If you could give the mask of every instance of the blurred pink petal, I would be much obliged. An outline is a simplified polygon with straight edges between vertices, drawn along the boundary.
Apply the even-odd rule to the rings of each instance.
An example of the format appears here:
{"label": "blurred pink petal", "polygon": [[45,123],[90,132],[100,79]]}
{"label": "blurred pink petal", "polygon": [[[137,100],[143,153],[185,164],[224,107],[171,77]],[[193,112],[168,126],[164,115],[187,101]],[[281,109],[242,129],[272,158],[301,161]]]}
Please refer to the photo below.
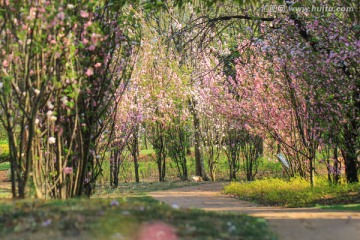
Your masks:
{"label": "blurred pink petal", "polygon": [[2,65],[4,65],[2,66],[6,68],[10,65],[9,64],[7,60],[3,60]]}
{"label": "blurred pink petal", "polygon": [[89,13],[85,11],[81,10],[80,11],[80,16],[83,18],[88,18],[89,17]]}
{"label": "blurred pink petal", "polygon": [[101,67],[102,64],[101,63],[97,63],[93,66],[96,68]]}
{"label": "blurred pink petal", "polygon": [[141,227],[137,240],[177,240],[178,238],[175,232],[175,229],[171,226],[161,222],[154,222],[156,223],[145,224]]}
{"label": "blurred pink petal", "polygon": [[87,75],[85,76],[89,76],[88,77],[93,75],[94,73],[92,68],[90,68],[92,67],[88,68],[85,74]]}
{"label": "blurred pink petal", "polygon": [[73,173],[73,168],[71,167],[65,167],[64,170],[64,174],[68,175]]}
{"label": "blurred pink petal", "polygon": [[89,42],[89,40],[85,38],[82,40],[82,41],[84,45],[87,45]]}

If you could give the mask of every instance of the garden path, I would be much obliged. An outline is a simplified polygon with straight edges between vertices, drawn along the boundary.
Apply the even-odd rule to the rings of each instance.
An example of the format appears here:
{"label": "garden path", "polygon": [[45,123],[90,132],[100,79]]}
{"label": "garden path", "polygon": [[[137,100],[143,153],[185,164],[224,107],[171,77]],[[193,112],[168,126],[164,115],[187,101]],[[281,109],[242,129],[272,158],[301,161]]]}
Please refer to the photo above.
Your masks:
{"label": "garden path", "polygon": [[174,205],[183,208],[197,208],[209,211],[222,211],[237,212],[241,214],[248,214],[252,216],[265,218],[268,222],[270,227],[278,236],[280,240],[337,240],[341,239],[346,240],[356,240],[360,239],[360,212],[342,211],[326,210],[314,208],[284,208],[263,206],[248,202],[239,200],[227,195],[221,193],[225,183],[205,183],[199,185],[179,188],[164,191],[152,192],[149,194],[156,199],[170,205]]}

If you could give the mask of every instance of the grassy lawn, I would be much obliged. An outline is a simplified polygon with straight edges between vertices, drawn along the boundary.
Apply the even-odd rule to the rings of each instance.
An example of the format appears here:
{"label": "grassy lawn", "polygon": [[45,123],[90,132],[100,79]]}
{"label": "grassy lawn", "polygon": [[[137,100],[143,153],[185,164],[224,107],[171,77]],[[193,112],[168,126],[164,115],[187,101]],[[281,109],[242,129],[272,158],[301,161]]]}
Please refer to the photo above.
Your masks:
{"label": "grassy lawn", "polygon": [[140,155],[150,155],[155,153],[156,152],[152,149],[144,149],[140,151]]}
{"label": "grassy lawn", "polygon": [[3,171],[11,169],[10,168],[10,163],[8,162],[4,162],[6,163],[1,163],[0,166],[0,171]]}
{"label": "grassy lawn", "polygon": [[[228,240],[247,239],[276,239],[274,235],[269,231],[266,222],[262,219],[241,215],[216,213],[197,210],[182,210],[170,207],[144,195],[131,196],[133,197],[112,198],[72,199],[65,201],[54,200],[48,201],[21,201],[13,202],[5,201],[0,204],[0,239],[102,239],[118,239],[141,240],[150,239],[151,231],[160,231],[157,233],[172,234],[177,238],[161,238],[166,240],[179,239],[209,240],[216,239]],[[146,234],[147,238],[140,238],[142,234]]]}
{"label": "grassy lawn", "polygon": [[177,181],[176,181],[168,181],[164,182],[154,182],[126,183],[120,182],[118,188],[113,188],[107,185],[99,185],[93,197],[100,197],[102,198],[107,197],[127,196],[131,196],[146,195],[146,193],[154,191],[158,191],[171,189],[188,186],[203,184],[204,182]]}
{"label": "grassy lawn", "polygon": [[331,210],[348,211],[360,211],[360,204],[345,204],[341,205],[331,205],[327,206],[321,205],[317,206],[318,208]]}
{"label": "grassy lawn", "polygon": [[269,179],[258,180],[253,182],[233,183],[225,187],[225,193],[235,195],[240,199],[249,201],[253,201],[265,205],[271,205],[287,207],[306,207],[320,205],[326,206],[331,205],[343,205],[357,203],[360,201],[360,183],[354,184],[348,184],[330,185],[325,178],[317,178],[315,187],[310,187],[309,181],[299,178],[294,178],[289,181],[273,178],[267,178]]}

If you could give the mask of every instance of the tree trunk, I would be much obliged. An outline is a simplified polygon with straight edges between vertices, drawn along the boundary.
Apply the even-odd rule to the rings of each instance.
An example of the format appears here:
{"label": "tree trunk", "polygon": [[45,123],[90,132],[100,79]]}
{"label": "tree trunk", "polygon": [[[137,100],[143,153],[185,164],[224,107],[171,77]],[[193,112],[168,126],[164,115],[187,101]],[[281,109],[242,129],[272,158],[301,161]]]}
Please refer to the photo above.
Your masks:
{"label": "tree trunk", "polygon": [[352,127],[345,125],[344,130],[344,147],[341,151],[345,162],[345,171],[347,182],[351,183],[358,182],[359,182],[358,176],[357,173],[357,166],[356,145],[356,136],[357,138],[356,129],[356,125],[355,120],[352,120]]}
{"label": "tree trunk", "polygon": [[[337,184],[339,181],[340,174],[341,168],[340,169],[339,170],[339,165],[338,154],[337,147],[335,147],[334,150],[334,165],[333,182],[335,184]],[[341,167],[341,165],[340,166]]]}
{"label": "tree trunk", "polygon": [[311,187],[314,187],[314,171],[313,162],[313,158],[309,158],[310,175],[310,183]]}
{"label": "tree trunk", "polygon": [[161,155],[159,154],[157,157],[158,174],[159,183],[160,182],[162,182],[162,175],[161,170],[162,172],[162,167],[161,163],[162,163],[161,159]]}
{"label": "tree trunk", "polygon": [[195,131],[194,136],[195,140],[194,144],[195,160],[195,173],[197,176],[201,176],[202,175],[201,162],[202,161],[200,147],[200,140],[199,125],[199,121],[197,117],[197,116],[194,115],[194,127]]}
{"label": "tree trunk", "polygon": [[202,159],[200,145],[201,147],[200,123],[197,113],[194,111],[197,111],[193,108],[192,114],[193,116],[194,131],[195,131],[194,136],[194,140],[195,164],[195,174],[198,176],[203,177],[201,178],[205,181],[208,181],[209,179],[205,171],[203,157]]}
{"label": "tree trunk", "polygon": [[161,178],[162,180],[160,181],[165,181],[166,171],[166,156],[164,151],[163,155],[162,164],[162,174]]}
{"label": "tree trunk", "polygon": [[114,185],[113,184],[113,176],[114,170],[113,172],[114,168],[114,161],[115,163],[114,151],[112,151],[110,157],[110,164],[109,168],[110,174],[110,186]]}
{"label": "tree trunk", "polygon": [[138,134],[138,128],[137,126],[134,130],[133,139],[132,150],[132,154],[134,163],[135,179],[138,184],[140,182],[139,177],[139,165],[138,161],[139,153]]}
{"label": "tree trunk", "polygon": [[[16,185],[17,181],[16,181],[17,163],[16,165],[17,154],[15,140],[13,133],[13,128],[11,127],[10,126],[8,130],[7,128],[8,134],[9,143],[10,153],[10,162],[11,180],[11,184],[12,194],[13,198],[17,198]],[[10,122],[9,125],[11,124]]]}
{"label": "tree trunk", "polygon": [[119,174],[120,158],[119,150],[114,150],[113,155],[113,162],[111,164],[111,185],[115,187],[118,187],[119,178]]}
{"label": "tree trunk", "polygon": [[183,160],[183,180],[187,180],[188,178],[187,163],[186,157],[184,155]]}
{"label": "tree trunk", "polygon": [[348,149],[342,149],[342,153],[345,163],[345,171],[347,182],[351,183],[358,182],[359,182],[358,176],[357,173],[357,159],[355,154],[350,151],[353,149]]}

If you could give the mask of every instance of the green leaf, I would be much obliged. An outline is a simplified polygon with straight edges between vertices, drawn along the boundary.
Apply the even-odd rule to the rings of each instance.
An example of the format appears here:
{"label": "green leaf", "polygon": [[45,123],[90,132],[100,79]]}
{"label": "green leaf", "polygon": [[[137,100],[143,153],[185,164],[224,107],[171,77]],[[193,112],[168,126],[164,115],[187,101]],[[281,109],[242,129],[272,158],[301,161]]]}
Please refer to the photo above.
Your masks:
{"label": "green leaf", "polygon": [[360,25],[356,25],[352,27],[354,28],[352,29],[356,30],[360,30]]}
{"label": "green leaf", "polygon": [[293,4],[292,7],[293,8],[301,7],[303,5],[299,2],[297,2]]}
{"label": "green leaf", "polygon": [[4,95],[9,95],[10,93],[11,87],[11,83],[12,77],[10,76],[4,76],[3,79],[3,91]]}

